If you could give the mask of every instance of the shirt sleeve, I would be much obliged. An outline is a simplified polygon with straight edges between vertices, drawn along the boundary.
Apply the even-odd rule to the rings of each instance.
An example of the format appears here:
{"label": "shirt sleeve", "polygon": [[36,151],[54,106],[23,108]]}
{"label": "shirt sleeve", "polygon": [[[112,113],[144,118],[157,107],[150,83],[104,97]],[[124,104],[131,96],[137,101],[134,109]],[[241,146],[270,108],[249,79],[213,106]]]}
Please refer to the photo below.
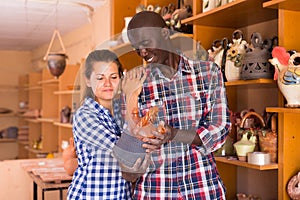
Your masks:
{"label": "shirt sleeve", "polygon": [[96,114],[96,113],[86,109],[82,109],[78,112],[77,112],[74,118],[73,127],[74,134],[77,139],[77,142],[80,142],[97,149],[99,148],[102,149],[111,149],[117,138],[117,137],[114,133],[113,135],[111,128],[109,128],[109,124],[110,122],[109,118],[103,112],[99,115]]}
{"label": "shirt sleeve", "polygon": [[206,76],[208,77],[209,87],[208,91],[209,93],[207,101],[207,108],[204,112],[200,121],[197,131],[197,133],[202,141],[203,145],[196,147],[204,154],[208,154],[218,149],[225,143],[226,137],[228,133],[230,125],[229,112],[227,102],[226,91],[223,80],[222,74],[220,69],[215,63],[211,63],[212,67],[211,68],[211,76]]}

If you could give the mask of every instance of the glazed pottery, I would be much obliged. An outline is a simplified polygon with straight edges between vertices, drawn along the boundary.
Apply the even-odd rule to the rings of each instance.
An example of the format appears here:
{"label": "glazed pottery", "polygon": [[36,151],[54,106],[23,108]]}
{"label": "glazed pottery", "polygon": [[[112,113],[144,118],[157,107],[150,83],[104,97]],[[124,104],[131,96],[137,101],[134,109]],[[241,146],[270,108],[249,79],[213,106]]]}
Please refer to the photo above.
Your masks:
{"label": "glazed pottery", "polygon": [[286,107],[300,107],[300,65],[295,66],[295,59],[299,59],[300,57],[300,53],[295,53],[290,57],[289,62],[287,69],[282,70],[279,74],[280,79],[279,77],[277,80],[278,87],[285,98],[287,102]]}

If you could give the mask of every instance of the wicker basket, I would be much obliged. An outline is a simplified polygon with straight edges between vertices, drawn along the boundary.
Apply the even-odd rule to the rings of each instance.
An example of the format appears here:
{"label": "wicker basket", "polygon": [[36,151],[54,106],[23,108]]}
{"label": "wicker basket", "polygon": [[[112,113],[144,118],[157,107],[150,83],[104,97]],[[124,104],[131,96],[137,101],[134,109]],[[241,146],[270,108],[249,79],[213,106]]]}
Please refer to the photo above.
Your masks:
{"label": "wicker basket", "polygon": [[253,48],[245,53],[242,66],[241,78],[245,80],[252,79],[258,79],[262,78],[271,79],[273,78],[274,70],[274,66],[271,65],[268,60],[271,58],[271,53],[267,47],[263,47],[263,44],[261,36],[259,33],[253,33],[251,39],[251,43],[253,46]]}

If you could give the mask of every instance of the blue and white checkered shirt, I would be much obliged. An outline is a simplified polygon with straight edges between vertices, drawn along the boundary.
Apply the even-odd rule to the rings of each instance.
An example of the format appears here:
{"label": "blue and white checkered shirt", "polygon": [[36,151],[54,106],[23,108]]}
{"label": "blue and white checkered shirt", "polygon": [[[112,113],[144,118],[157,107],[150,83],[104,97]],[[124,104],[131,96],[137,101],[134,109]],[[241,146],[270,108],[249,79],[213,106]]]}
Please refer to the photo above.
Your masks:
{"label": "blue and white checkered shirt", "polygon": [[84,103],[76,112],[74,116],[73,127],[74,140],[76,145],[76,150],[78,157],[78,167],[73,175],[73,179],[68,191],[68,199],[83,199],[87,200],[94,199],[131,199],[131,183],[122,178],[120,169],[116,159],[111,156],[112,149],[120,135],[120,129],[115,120],[107,109],[106,109],[91,98],[87,97]]}

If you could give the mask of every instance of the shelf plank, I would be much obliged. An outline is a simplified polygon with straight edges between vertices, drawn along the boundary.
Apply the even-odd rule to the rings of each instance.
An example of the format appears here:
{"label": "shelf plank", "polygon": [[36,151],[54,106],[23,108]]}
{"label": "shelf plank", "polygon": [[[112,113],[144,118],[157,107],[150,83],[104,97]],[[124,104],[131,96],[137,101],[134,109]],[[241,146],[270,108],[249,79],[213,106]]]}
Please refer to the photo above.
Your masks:
{"label": "shelf plank", "polygon": [[42,85],[45,84],[58,84],[59,82],[59,80],[57,79],[50,79],[46,80],[40,81],[37,83]]}
{"label": "shelf plank", "polygon": [[27,122],[34,123],[40,123],[40,121],[36,118],[27,118],[25,119]]}
{"label": "shelf plank", "polygon": [[25,88],[25,91],[29,90],[33,91],[31,90],[40,90],[41,92],[42,88],[41,86],[31,86],[27,88]]}
{"label": "shelf plank", "polygon": [[239,80],[235,81],[225,82],[225,86],[233,86],[246,85],[261,84],[271,84],[271,85],[275,84],[276,86],[277,82],[271,79],[255,79],[253,80]]}
{"label": "shelf plank", "polygon": [[53,124],[60,127],[71,128],[73,127],[72,124],[68,123],[64,123],[56,122]]}
{"label": "shelf plank", "polygon": [[11,138],[0,138],[0,143],[4,142],[2,143],[8,143],[17,142],[17,139]]}
{"label": "shelf plank", "polygon": [[244,161],[235,160],[231,159],[229,159],[226,157],[215,157],[215,160],[218,162],[224,163],[237,166],[249,168],[259,170],[271,170],[278,169],[278,165],[277,163],[273,163],[266,165],[258,165],[250,164]]}
{"label": "shelf plank", "polygon": [[266,110],[268,112],[283,113],[291,113],[300,114],[300,108],[295,108],[279,107],[267,107]]}
{"label": "shelf plank", "polygon": [[51,123],[55,123],[53,122],[58,119],[54,118],[38,118],[37,120],[41,122]]}
{"label": "shelf plank", "polygon": [[263,22],[272,20],[277,19],[278,15],[277,10],[264,8],[262,7],[263,3],[263,0],[236,0],[234,1],[206,12],[198,14],[189,18],[182,20],[182,24],[190,24],[208,26],[221,27],[234,28],[234,29],[243,27]]}
{"label": "shelf plank", "polygon": [[76,94],[80,94],[80,90],[64,90],[60,91],[55,91],[54,94],[57,95],[61,95]]}
{"label": "shelf plank", "polygon": [[11,112],[9,113],[2,113],[1,112],[0,117],[18,117],[18,116],[15,112]]}
{"label": "shelf plank", "polygon": [[269,0],[271,1],[264,2],[263,5],[264,8],[280,9],[296,11],[300,11],[300,1],[298,0]]}

